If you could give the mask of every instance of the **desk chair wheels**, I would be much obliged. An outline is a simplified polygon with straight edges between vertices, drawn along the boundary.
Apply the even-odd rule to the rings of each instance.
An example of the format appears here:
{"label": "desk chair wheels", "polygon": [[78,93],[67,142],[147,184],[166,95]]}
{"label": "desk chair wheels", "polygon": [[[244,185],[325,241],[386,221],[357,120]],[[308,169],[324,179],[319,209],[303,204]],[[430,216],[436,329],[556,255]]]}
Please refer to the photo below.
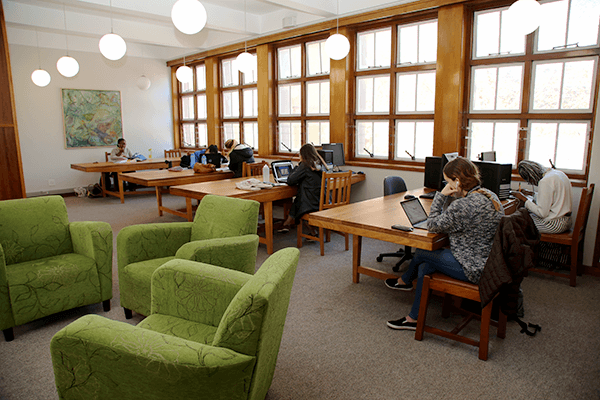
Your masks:
{"label": "desk chair wheels", "polygon": [[381,253],[376,259],[377,262],[382,262],[384,257],[400,257],[400,259],[392,269],[395,272],[399,272],[401,266],[404,262],[413,258],[413,254],[411,252],[411,248],[406,245],[404,249],[400,249],[394,253]]}

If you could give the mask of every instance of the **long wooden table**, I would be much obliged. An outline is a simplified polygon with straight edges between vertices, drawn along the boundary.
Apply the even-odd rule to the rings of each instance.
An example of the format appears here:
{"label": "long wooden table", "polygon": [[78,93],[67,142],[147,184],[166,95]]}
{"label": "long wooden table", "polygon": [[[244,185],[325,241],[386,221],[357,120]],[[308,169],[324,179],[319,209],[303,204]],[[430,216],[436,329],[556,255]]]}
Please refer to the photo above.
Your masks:
{"label": "long wooden table", "polygon": [[181,171],[172,171],[166,170],[151,170],[119,174],[119,190],[123,191],[123,181],[129,182],[148,187],[155,187],[159,216],[163,216],[163,212],[167,212],[187,219],[187,213],[181,211],[168,208],[162,205],[162,196],[163,192],[168,193],[168,190],[164,191],[164,187],[219,180],[233,178],[233,172],[229,171],[218,171],[210,173],[196,173],[191,169],[185,169]]}
{"label": "long wooden table", "polygon": [[[243,190],[237,188],[236,184],[249,178],[235,178],[223,180],[191,184],[178,186],[170,186],[170,193],[174,195],[185,197],[186,201],[187,215],[188,221],[193,221],[193,216],[192,199],[200,199],[209,194],[256,200],[264,205],[265,232],[265,237],[260,237],[260,242],[266,245],[268,254],[273,254],[273,202],[278,200],[289,199],[296,195],[298,187],[283,185],[257,191]],[[365,180],[365,174],[352,174],[352,184]]]}
{"label": "long wooden table", "polygon": [[[104,173],[110,173],[115,172],[119,175],[124,172],[154,169],[159,169],[167,167],[166,161],[170,161],[174,167],[180,165],[180,158],[156,158],[143,161],[129,161],[120,163],[110,162],[95,162],[87,163],[71,164],[71,168],[79,171],[101,173],[101,185],[104,198],[108,195],[119,197],[122,203],[124,203],[124,197],[125,193],[121,184],[119,186],[119,191],[117,192],[108,190],[106,186],[105,175]],[[128,192],[128,194],[140,194],[137,192]]]}

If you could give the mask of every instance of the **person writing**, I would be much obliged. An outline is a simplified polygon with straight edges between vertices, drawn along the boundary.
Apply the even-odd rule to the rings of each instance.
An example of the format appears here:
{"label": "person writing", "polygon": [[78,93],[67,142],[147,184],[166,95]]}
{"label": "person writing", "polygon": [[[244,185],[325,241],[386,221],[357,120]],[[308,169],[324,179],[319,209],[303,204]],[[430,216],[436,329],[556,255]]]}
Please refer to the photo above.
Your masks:
{"label": "person writing", "polygon": [[[496,194],[481,187],[480,173],[475,165],[467,158],[459,157],[446,164],[443,171],[444,178],[447,183],[441,192],[437,192],[432,202],[427,226],[430,232],[447,233],[451,247],[432,251],[417,249],[407,271],[398,279],[388,279],[384,282],[389,288],[406,291],[413,290],[413,281],[418,277],[413,305],[408,315],[400,319],[388,321],[387,326],[393,329],[404,330],[416,330],[421,293],[424,276],[438,271],[455,279],[478,284],[492,246],[497,227],[504,214],[503,208]],[[451,196],[455,199],[450,202]]]}
{"label": "person writing", "polygon": [[253,157],[253,149],[246,144],[240,144],[234,139],[228,139],[224,145],[226,154],[229,158],[229,169],[234,173],[234,177],[241,177],[242,175],[243,162],[250,163],[254,163],[255,161]]}
{"label": "person writing", "polygon": [[571,225],[572,199],[572,189],[570,181],[566,174],[561,171],[554,169],[545,167],[534,161],[524,160],[518,163],[518,173],[524,180],[534,186],[537,186],[537,193],[525,190],[511,191],[512,195],[523,202],[538,229],[542,233],[561,233],[569,230]]}
{"label": "person writing", "polygon": [[123,137],[118,139],[117,147],[112,150],[108,160],[115,162],[121,161],[133,158],[133,154],[131,152],[126,146],[126,141]]}
{"label": "person writing", "polygon": [[[297,194],[294,200],[289,213],[279,232],[282,233],[288,232],[292,224],[294,223],[306,213],[319,210],[322,174],[322,170],[326,170],[325,163],[312,144],[308,143],[302,146],[299,151],[300,161],[297,167],[294,168],[287,179],[287,184],[291,186],[298,186]],[[313,227],[312,236],[317,235]]]}

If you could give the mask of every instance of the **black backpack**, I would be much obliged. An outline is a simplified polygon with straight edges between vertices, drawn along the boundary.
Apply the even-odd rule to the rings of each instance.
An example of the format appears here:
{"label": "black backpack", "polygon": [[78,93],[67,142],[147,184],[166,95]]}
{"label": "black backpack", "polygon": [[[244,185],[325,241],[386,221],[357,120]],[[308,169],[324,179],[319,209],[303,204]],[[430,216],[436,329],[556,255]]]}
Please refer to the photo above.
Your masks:
{"label": "black backpack", "polygon": [[190,155],[185,155],[181,157],[180,161],[180,165],[182,168],[186,168],[190,167],[191,163]]}

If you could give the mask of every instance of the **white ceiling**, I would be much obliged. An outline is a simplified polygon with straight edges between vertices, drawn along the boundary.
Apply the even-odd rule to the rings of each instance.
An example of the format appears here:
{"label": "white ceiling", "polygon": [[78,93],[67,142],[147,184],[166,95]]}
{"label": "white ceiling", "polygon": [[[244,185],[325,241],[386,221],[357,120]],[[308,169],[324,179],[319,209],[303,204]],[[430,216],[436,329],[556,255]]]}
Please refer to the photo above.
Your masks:
{"label": "white ceiling", "polygon": [[127,55],[168,60],[282,31],[284,18],[293,17],[298,27],[334,19],[338,16],[354,15],[369,10],[412,2],[416,0],[391,1],[379,0],[200,0],[206,9],[208,16],[207,26],[196,35],[187,35],[180,32],[173,25],[170,16],[171,9],[176,0],[2,0],[9,43],[44,48],[91,52],[98,52],[98,41],[105,34],[111,32],[111,22],[113,32],[120,35],[127,42]]}

